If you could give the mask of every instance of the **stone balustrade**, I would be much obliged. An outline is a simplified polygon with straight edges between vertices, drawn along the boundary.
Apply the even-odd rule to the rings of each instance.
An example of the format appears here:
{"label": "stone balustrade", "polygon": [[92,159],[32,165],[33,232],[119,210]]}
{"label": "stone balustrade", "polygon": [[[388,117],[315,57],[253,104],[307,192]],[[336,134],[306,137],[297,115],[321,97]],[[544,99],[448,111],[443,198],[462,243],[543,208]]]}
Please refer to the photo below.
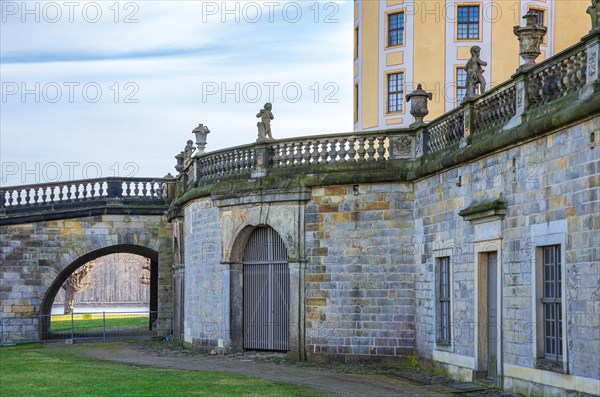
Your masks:
{"label": "stone balustrade", "polygon": [[446,114],[430,123],[425,128],[425,148],[424,153],[427,154],[439,151],[459,141],[464,135],[464,110],[462,107]]}
{"label": "stone balustrade", "polygon": [[439,117],[422,128],[423,139],[421,141],[422,148],[417,153],[430,154],[447,148],[468,136],[481,134],[495,127],[514,126],[521,122],[515,118],[525,115],[527,111],[536,109],[572,94],[581,92],[587,86],[591,86],[598,78],[598,52],[600,48],[597,32],[578,43],[530,69],[515,74],[512,79],[477,97],[464,103],[458,108]]}
{"label": "stone balustrade", "polygon": [[382,161],[390,158],[389,137],[385,132],[376,132],[378,133],[341,134],[281,140],[268,144],[273,151],[273,168],[279,168],[301,166],[305,165],[326,164],[357,163],[363,162]]}
{"label": "stone balustrade", "polygon": [[549,103],[569,94],[575,92],[584,87],[587,82],[586,75],[587,62],[588,56],[586,47],[582,41],[576,45],[568,49],[541,63],[527,73],[527,96],[529,108],[533,109]]}
{"label": "stone balustrade", "polygon": [[134,204],[138,203],[146,205],[166,205],[168,198],[168,183],[174,183],[176,179],[154,178],[131,178],[109,177],[103,178],[18,186],[0,188],[0,214],[18,214],[24,212],[40,212],[71,207],[80,207],[103,203],[108,204],[116,204],[123,203]]}
{"label": "stone balustrade", "polygon": [[262,142],[225,149],[194,157],[192,161],[180,176],[185,190],[194,183],[200,185],[215,182],[224,178],[248,176],[254,172],[269,169],[281,169],[302,167],[307,168],[331,165],[344,165],[353,166],[361,164],[379,162],[402,158],[414,158],[414,147],[415,133],[407,130],[379,131],[371,133],[359,133],[333,134],[276,140]]}

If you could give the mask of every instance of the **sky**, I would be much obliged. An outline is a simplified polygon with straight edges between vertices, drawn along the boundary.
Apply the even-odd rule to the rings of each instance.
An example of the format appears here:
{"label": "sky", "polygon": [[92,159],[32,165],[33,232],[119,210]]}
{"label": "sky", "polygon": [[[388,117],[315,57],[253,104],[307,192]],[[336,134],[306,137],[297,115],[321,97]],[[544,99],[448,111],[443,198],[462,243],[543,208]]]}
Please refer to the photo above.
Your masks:
{"label": "sky", "polygon": [[353,43],[353,1],[104,1],[12,1],[0,0],[0,143],[1,185],[6,186],[112,176],[161,177],[169,173],[175,174],[175,156],[194,135],[190,132],[200,123],[210,127],[206,152],[254,142],[257,136],[256,115],[266,102],[272,102],[275,119],[271,122],[274,138],[280,138],[352,131]]}

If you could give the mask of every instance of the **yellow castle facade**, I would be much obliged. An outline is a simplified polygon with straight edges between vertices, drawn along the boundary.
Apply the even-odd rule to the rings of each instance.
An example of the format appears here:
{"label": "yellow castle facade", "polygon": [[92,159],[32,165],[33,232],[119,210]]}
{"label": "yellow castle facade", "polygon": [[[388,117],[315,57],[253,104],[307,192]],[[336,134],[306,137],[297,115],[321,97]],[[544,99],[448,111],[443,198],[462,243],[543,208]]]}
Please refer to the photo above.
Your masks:
{"label": "yellow castle facade", "polygon": [[512,27],[524,24],[523,16],[531,9],[549,30],[542,45],[538,63],[578,42],[589,30],[589,21],[586,17],[586,9],[591,3],[587,0],[356,0],[354,6],[354,131],[364,131],[408,127],[413,121],[405,97],[421,83],[424,89],[434,94],[429,104],[430,113],[425,120],[432,120],[459,105],[466,92],[466,74],[464,67],[470,57],[470,48],[475,45],[481,47],[481,59],[488,63],[484,73],[488,89],[509,79],[523,62],[519,56],[519,44]]}

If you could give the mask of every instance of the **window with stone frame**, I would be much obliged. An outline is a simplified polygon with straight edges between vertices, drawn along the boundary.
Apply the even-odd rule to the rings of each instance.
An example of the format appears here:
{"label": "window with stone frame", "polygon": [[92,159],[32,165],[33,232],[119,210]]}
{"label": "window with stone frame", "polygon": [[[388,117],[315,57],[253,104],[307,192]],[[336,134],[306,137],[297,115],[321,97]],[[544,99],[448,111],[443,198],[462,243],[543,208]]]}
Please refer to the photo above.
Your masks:
{"label": "window with stone frame", "polygon": [[460,40],[466,40],[468,39],[479,40],[480,36],[480,5],[470,6],[458,6],[457,11],[457,38]]}
{"label": "window with stone frame", "polygon": [[387,112],[390,113],[398,112],[402,112],[403,108],[404,92],[404,75],[403,71],[398,73],[391,73],[387,75]]}
{"label": "window with stone frame", "polygon": [[437,299],[438,327],[438,332],[437,343],[450,343],[451,339],[451,309],[450,266],[450,257],[440,257],[436,258],[437,264]]}
{"label": "window with stone frame", "polygon": [[396,12],[398,13],[388,14],[388,47],[403,45],[404,43],[404,33],[405,25],[404,16],[404,12]]}
{"label": "window with stone frame", "polygon": [[542,286],[543,333],[544,349],[544,358],[553,361],[562,361],[562,308],[563,303],[562,296],[561,245],[554,245],[552,246],[543,247],[542,270],[543,277]]}

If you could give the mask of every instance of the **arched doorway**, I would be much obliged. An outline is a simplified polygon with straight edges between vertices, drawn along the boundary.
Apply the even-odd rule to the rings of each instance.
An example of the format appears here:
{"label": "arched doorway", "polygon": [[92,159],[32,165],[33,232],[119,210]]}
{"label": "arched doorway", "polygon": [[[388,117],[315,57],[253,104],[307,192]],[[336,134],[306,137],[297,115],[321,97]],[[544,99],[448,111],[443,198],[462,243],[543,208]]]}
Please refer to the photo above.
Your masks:
{"label": "arched doorway", "polygon": [[287,252],[285,244],[277,232],[270,227],[255,228],[248,239],[244,250],[243,259],[243,349],[289,351],[290,313],[290,281]]}
{"label": "arched doorway", "polygon": [[50,321],[52,309],[55,299],[63,284],[77,269],[89,262],[107,255],[120,253],[127,254],[134,254],[150,259],[150,296],[149,309],[150,311],[148,329],[152,329],[153,323],[157,320],[158,298],[158,252],[146,247],[129,244],[122,244],[99,249],[86,254],[78,258],[62,270],[47,290],[40,308],[41,321],[40,319],[40,339],[52,339],[51,327]]}

